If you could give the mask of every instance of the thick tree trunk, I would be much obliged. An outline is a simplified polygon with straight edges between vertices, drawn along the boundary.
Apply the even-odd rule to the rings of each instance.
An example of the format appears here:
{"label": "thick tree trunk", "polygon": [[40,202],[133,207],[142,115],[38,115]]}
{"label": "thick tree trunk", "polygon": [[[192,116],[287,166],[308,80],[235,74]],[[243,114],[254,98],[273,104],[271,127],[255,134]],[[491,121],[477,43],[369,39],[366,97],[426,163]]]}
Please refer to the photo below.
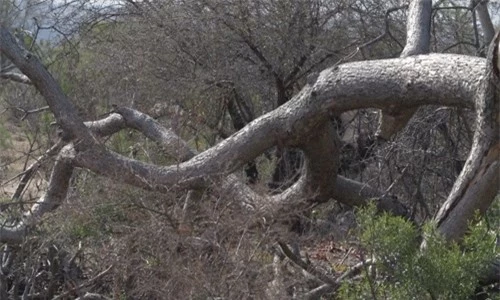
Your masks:
{"label": "thick tree trunk", "polygon": [[500,130],[500,75],[500,62],[499,58],[500,44],[500,34],[497,34],[490,48],[485,69],[486,73],[481,83],[480,89],[476,95],[476,113],[477,117],[475,133],[472,147],[469,157],[448,198],[438,213],[436,219],[440,233],[450,240],[460,239],[466,231],[476,212],[484,214],[499,191],[500,173]]}
{"label": "thick tree trunk", "polygon": [[[271,189],[273,193],[277,193],[281,192],[289,187],[297,181],[300,175],[300,171],[303,161],[302,153],[296,149],[287,148],[282,145],[279,145],[276,150],[275,154],[276,158],[276,163],[271,181],[268,185]],[[280,78],[276,78],[275,82],[277,93],[277,105],[278,107],[283,105],[290,100],[289,90],[285,85],[284,81]]]}

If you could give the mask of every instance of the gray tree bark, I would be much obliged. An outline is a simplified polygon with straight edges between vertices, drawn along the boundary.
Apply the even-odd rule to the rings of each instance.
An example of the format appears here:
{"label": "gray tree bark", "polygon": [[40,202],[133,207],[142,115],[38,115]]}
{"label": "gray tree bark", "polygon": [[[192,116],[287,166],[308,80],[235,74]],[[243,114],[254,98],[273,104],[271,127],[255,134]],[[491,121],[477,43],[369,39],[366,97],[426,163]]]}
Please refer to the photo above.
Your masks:
{"label": "gray tree bark", "polygon": [[[269,212],[268,207],[272,204],[282,208],[306,203],[310,201],[323,202],[333,198],[349,205],[362,205],[374,197],[379,197],[379,208],[404,214],[404,209],[392,198],[362,183],[337,176],[338,154],[338,142],[329,124],[329,115],[362,108],[379,108],[392,117],[425,105],[437,105],[470,108],[476,107],[478,114],[478,128],[469,163],[460,176],[449,198],[439,215],[440,230],[450,238],[459,237],[463,232],[457,224],[466,224],[476,209],[485,210],[498,189],[498,171],[498,142],[492,137],[499,126],[492,107],[498,108],[498,97],[494,96],[489,100],[476,95],[498,95],[490,80],[485,90],[485,59],[451,54],[418,55],[392,59],[347,63],[324,70],[315,81],[308,84],[287,103],[255,120],[233,135],[210,149],[198,154],[194,152],[172,131],[164,128],[147,115],[125,108],[119,108],[105,119],[93,122],[84,122],[52,76],[34,56],[20,48],[7,29],[0,27],[0,51],[24,73],[45,98],[57,121],[64,131],[63,142],[67,144],[60,153],[46,193],[19,224],[4,224],[0,232],[0,241],[20,242],[28,230],[45,212],[55,209],[65,198],[73,167],[85,168],[103,176],[149,190],[163,191],[201,189],[219,181],[221,188],[250,209]],[[258,194],[232,173],[268,149],[278,145],[303,149],[306,160],[306,170],[295,184],[280,194],[272,196]],[[168,166],[159,166],[122,156],[105,148],[99,139],[126,127],[133,128],[163,145],[178,163]],[[415,1],[411,7],[426,8],[430,1]],[[496,72],[497,68],[487,72],[488,79]],[[481,200],[474,200],[472,195],[479,195]]]}
{"label": "gray tree bark", "polygon": [[439,232],[448,240],[458,240],[463,236],[476,212],[484,214],[499,191],[500,173],[500,91],[499,87],[500,77],[499,58],[500,34],[497,34],[490,47],[485,70],[485,74],[476,97],[476,129],[470,154],[461,173],[456,182],[448,198],[439,211],[436,217]]}
{"label": "gray tree bark", "polygon": [[[431,28],[432,2],[431,0],[412,0],[408,9],[407,34],[406,45],[401,54],[401,57],[405,57],[429,53],[430,46]],[[409,109],[400,110],[395,113],[383,109],[380,117],[379,126],[376,135],[379,139],[388,140],[406,126],[418,108],[411,108]]]}
{"label": "gray tree bark", "polygon": [[484,41],[485,45],[489,45],[493,39],[495,34],[495,29],[492,22],[488,9],[488,1],[482,0],[478,0],[480,1],[473,1],[478,4],[476,4],[476,11],[478,14],[479,19],[484,36]]}

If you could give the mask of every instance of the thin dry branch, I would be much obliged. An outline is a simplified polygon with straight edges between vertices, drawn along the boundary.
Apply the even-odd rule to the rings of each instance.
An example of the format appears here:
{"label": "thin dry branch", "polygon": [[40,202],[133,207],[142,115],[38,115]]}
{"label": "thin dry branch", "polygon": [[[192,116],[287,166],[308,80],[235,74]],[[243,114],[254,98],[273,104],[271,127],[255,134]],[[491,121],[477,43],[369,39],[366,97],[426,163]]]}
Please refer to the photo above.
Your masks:
{"label": "thin dry branch", "polygon": [[283,252],[293,263],[317,278],[323,282],[330,285],[334,287],[337,285],[335,279],[324,272],[324,271],[317,268],[310,263],[304,261],[299,257],[293,253],[293,252],[286,244],[282,242],[277,242]]}
{"label": "thin dry branch", "polygon": [[[81,293],[83,289],[88,287],[92,285],[96,282],[101,279],[105,276],[112,270],[113,266],[114,265],[112,265],[107,268],[95,276],[91,278],[85,282],[59,295],[53,298],[52,300],[66,299],[67,297],[76,293]],[[80,297],[80,299],[108,299],[101,295],[86,293],[84,296]],[[93,298],[89,297],[92,295]]]}
{"label": "thin dry branch", "polygon": [[44,214],[55,209],[63,202],[66,197],[71,176],[74,168],[71,160],[72,154],[71,148],[66,147],[62,149],[53,168],[46,193],[31,207],[31,210],[25,213],[20,221],[4,221],[0,229],[0,242],[19,243],[23,240],[30,228],[32,226],[36,225]]}
{"label": "thin dry branch", "polygon": [[390,14],[396,11],[409,8],[408,7],[408,5],[401,5],[403,6],[399,6],[391,8],[386,11],[384,20],[385,24],[385,28],[383,33],[376,37],[358,46],[358,49],[361,50],[374,44],[377,43],[387,36],[391,37],[394,40],[399,43],[393,36],[391,32],[390,33],[389,18]]}
{"label": "thin dry branch", "polygon": [[338,289],[344,281],[354,277],[361,273],[362,269],[375,264],[375,260],[366,260],[355,265],[345,272],[335,280],[335,284],[334,285],[326,283],[316,288],[311,290],[303,295],[302,296],[303,299],[318,299],[322,296],[326,294],[332,293],[338,290]]}
{"label": "thin dry branch", "polygon": [[[11,197],[13,201],[19,200],[21,196],[29,181],[43,163],[44,163],[50,158],[58,154],[58,153],[64,145],[63,141],[59,141],[47,150],[44,154],[39,157],[24,171],[23,170],[22,176],[20,182],[17,187],[15,192]],[[0,211],[2,210],[0,207]]]}
{"label": "thin dry branch", "polygon": [[20,73],[8,72],[0,72],[0,78],[1,78],[14,81],[15,82],[17,82],[25,84],[32,84],[30,79],[25,75]]}

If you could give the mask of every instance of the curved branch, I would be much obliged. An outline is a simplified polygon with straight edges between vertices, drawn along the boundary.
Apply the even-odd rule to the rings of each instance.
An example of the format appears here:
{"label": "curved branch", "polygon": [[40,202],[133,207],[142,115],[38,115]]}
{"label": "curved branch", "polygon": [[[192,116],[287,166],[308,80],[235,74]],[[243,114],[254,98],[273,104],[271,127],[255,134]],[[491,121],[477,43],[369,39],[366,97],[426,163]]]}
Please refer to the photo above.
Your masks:
{"label": "curved branch", "polygon": [[26,84],[31,84],[31,81],[26,75],[18,73],[10,72],[0,72],[0,78],[6,79],[21,83]]}
{"label": "curved branch", "polygon": [[456,181],[448,198],[440,209],[436,218],[439,230],[446,239],[453,240],[460,239],[466,231],[477,210],[483,215],[499,191],[500,183],[500,88],[500,31],[490,46],[486,68],[486,75],[482,82],[481,89],[476,97],[476,110],[477,118],[473,144],[469,156],[461,173]]}
{"label": "curved branch", "polygon": [[[331,197],[345,204],[352,206],[366,205],[370,200],[377,201],[380,210],[389,211],[397,215],[406,216],[406,208],[393,198],[386,196],[381,192],[365,184],[339,176],[335,177],[337,166],[335,151],[337,152],[335,135],[331,128],[323,129],[319,128],[316,132],[322,132],[321,137],[311,136],[311,140],[307,140],[301,147],[306,153],[306,169],[301,179],[294,185],[282,193],[270,197],[258,194],[235,175],[230,175],[222,179],[219,193],[224,195],[253,211],[258,210],[270,215],[283,210],[283,208],[294,209],[303,204],[305,199],[315,203],[326,201]],[[124,114],[112,113],[106,119],[85,123],[93,132],[101,135],[114,133],[126,127],[133,127],[154,141],[165,146],[165,150],[170,153],[175,151],[189,154],[185,159],[196,154],[181,138],[171,131],[165,128],[155,120],[140,112],[129,108],[120,108],[116,110]],[[330,126],[328,121],[325,126]]]}
{"label": "curved branch", "polygon": [[126,122],[124,118],[120,114],[116,113],[111,113],[105,118],[98,120],[94,121],[90,121],[84,122],[85,126],[91,130],[93,134],[97,136],[102,137],[108,136],[118,132],[123,129],[127,128]]}
{"label": "curved branch", "polygon": [[[350,110],[369,107],[382,108],[393,114],[406,109],[412,109],[422,105],[432,104],[473,108],[473,97],[479,86],[484,59],[456,55],[440,54],[374,61],[347,63],[322,71],[313,85],[307,85],[297,95],[284,105],[250,123],[241,130],[214,147],[195,156],[182,140],[149,117],[132,110],[121,108],[103,120],[83,124],[55,81],[34,57],[21,55],[22,51],[15,45],[8,45],[9,33],[1,28],[0,37],[0,51],[9,53],[11,59],[27,75],[42,93],[64,129],[74,135],[72,145],[74,153],[73,166],[85,168],[116,180],[150,190],[167,191],[173,189],[193,189],[202,188],[213,182],[234,172],[272,146],[279,145],[303,148],[310,157],[307,173],[295,185],[283,193],[271,198],[258,196],[249,189],[243,189],[245,195],[264,202],[269,199],[285,204],[295,200],[311,199],[311,193],[321,199],[335,196],[340,200],[348,201],[359,200],[357,196],[335,191],[331,186],[336,177],[335,162],[328,163],[326,168],[313,158],[318,153],[325,156],[328,151],[335,151],[335,144],[330,137],[325,138],[325,126],[331,112],[339,113]],[[131,127],[139,130],[149,137],[162,143],[178,157],[178,161],[189,160],[169,166],[158,166],[131,159],[112,152],[96,142],[91,134],[105,135],[125,127]],[[233,186],[240,183],[231,177],[222,186]],[[339,178],[336,182],[345,184],[349,182]],[[54,188],[51,180],[49,191]]]}
{"label": "curved branch", "polygon": [[31,208],[22,218],[20,221],[14,222],[5,221],[0,227],[0,242],[17,243],[21,242],[24,238],[28,231],[30,226],[35,225],[45,213],[54,210],[63,202],[66,197],[71,176],[74,168],[71,160],[73,155],[71,147],[64,147],[56,160],[54,167],[52,171],[48,187],[46,192]]}
{"label": "curved branch", "polygon": [[6,29],[0,28],[0,50],[29,77],[44,96],[62,127],[78,140],[74,144],[77,153],[75,161],[76,165],[127,183],[146,188],[165,190],[173,188],[194,188],[205,185],[209,176],[229,174],[274,145],[298,146],[305,135],[310,133],[327,119],[329,109],[338,112],[367,107],[387,108],[388,112],[430,104],[434,104],[472,107],[471,99],[477,87],[482,59],[455,55],[439,55],[417,56],[411,58],[349,63],[323,71],[313,86],[308,85],[288,103],[250,123],[244,128],[223,142],[183,163],[165,167],[157,166],[130,159],[108,151],[101,145],[97,144],[71,104],[55,81],[37,59],[21,49]]}
{"label": "curved branch", "polygon": [[399,59],[349,63],[323,71],[318,78],[314,86],[307,86],[289,102],[273,111],[251,122],[244,128],[219,144],[183,163],[165,167],[148,164],[127,158],[107,151],[102,147],[94,147],[86,151],[78,152],[75,162],[78,166],[88,168],[97,173],[134,185],[151,189],[167,190],[173,188],[194,188],[204,185],[210,176],[230,174],[274,145],[297,146],[302,142],[304,136],[310,135],[321,124],[327,120],[329,111],[341,112],[355,109],[371,107],[382,108],[386,107],[389,112],[431,104],[448,106],[473,107],[472,100],[482,74],[481,69],[484,59],[448,54],[435,54]]}
{"label": "curved branch", "polygon": [[195,152],[190,149],[186,142],[179,137],[171,130],[165,128],[155,120],[149,116],[133,109],[123,107],[117,109],[116,112],[120,114],[124,119],[127,126],[135,129],[143,133],[147,137],[160,143],[167,150],[169,154],[179,162],[185,161],[195,156]]}
{"label": "curved branch", "polygon": [[78,137],[80,141],[77,147],[82,149],[94,143],[92,136],[83,123],[83,121],[80,117],[76,108],[65,95],[59,85],[56,81],[36,57],[31,53],[19,46],[15,39],[4,26],[0,25],[0,51],[22,72],[30,79],[32,83],[44,97],[52,111],[58,123],[66,133],[70,139]]}

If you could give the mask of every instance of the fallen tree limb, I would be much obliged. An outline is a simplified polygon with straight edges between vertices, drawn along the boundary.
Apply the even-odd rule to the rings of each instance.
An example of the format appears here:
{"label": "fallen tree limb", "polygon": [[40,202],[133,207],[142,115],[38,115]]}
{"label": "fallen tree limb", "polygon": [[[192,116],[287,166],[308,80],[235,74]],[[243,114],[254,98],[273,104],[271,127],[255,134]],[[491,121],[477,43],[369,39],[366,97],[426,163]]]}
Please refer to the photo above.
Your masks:
{"label": "fallen tree limb", "polygon": [[[289,189],[271,199],[280,203],[288,203],[310,199],[316,195],[323,200],[333,198],[359,206],[368,195],[383,196],[367,187],[353,192],[353,188],[364,186],[344,179],[337,180],[335,160],[322,164],[316,161],[315,155],[332,151],[330,155],[335,156],[335,146],[330,141],[324,130],[330,114],[368,107],[382,108],[393,114],[424,105],[439,105],[472,108],[474,96],[478,91],[483,72],[484,59],[457,55],[436,54],[395,59],[348,63],[324,70],[315,81],[307,85],[287,103],[255,120],[219,144],[197,155],[190,150],[183,141],[145,115],[128,109],[120,109],[103,120],[83,123],[73,106],[47,71],[31,54],[19,48],[4,28],[0,30],[0,50],[28,76],[46,99],[59,124],[66,133],[66,140],[72,143],[72,166],[85,168],[103,176],[149,190],[166,191],[203,188],[215,181],[225,178],[268,149],[276,145],[303,148],[310,163],[304,177]],[[179,162],[169,166],[160,166],[146,163],[120,155],[107,149],[96,138],[101,135],[105,135],[125,127],[132,127],[164,145]],[[244,194],[265,203],[270,198],[258,196],[246,188]],[[228,185],[240,185],[233,177]],[[382,197],[387,205],[391,207],[391,199]],[[328,138],[319,143],[321,134]],[[318,140],[318,146],[313,145]]]}

